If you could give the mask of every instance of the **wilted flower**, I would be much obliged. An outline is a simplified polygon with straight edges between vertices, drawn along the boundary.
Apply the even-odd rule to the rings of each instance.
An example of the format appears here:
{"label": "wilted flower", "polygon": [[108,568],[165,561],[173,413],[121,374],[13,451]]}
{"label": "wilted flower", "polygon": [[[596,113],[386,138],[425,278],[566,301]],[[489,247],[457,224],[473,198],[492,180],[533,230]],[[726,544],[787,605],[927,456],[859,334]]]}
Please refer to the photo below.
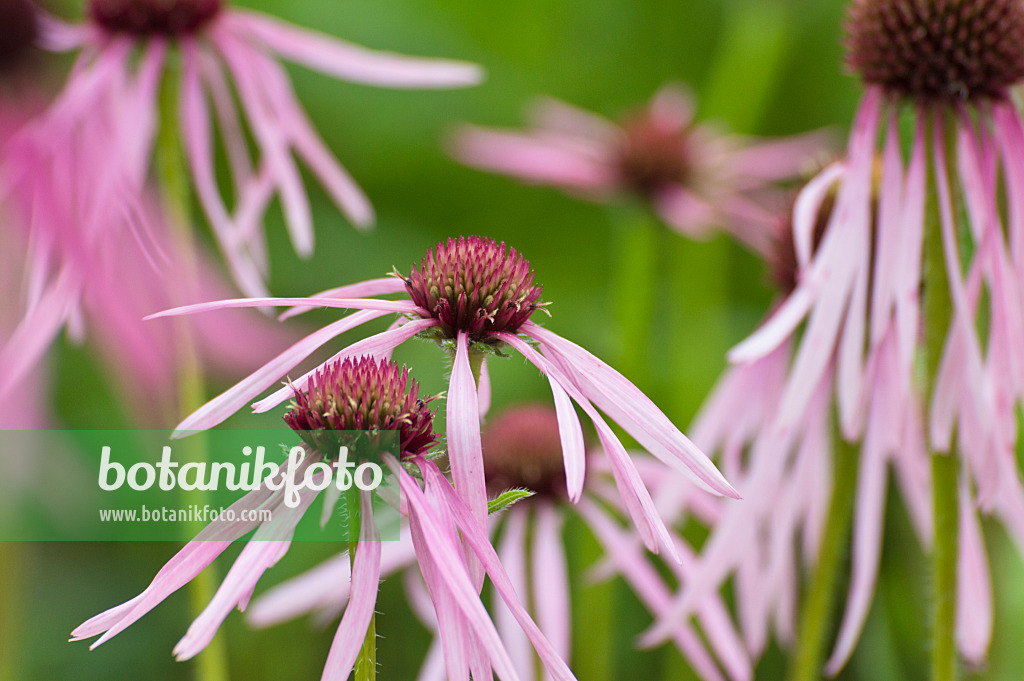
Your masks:
{"label": "wilted flower", "polygon": [[[575,678],[519,602],[489,542],[433,462],[423,457],[438,439],[432,431],[433,414],[427,400],[418,397],[418,384],[408,376],[408,371],[392,362],[363,358],[337,360],[312,377],[308,392],[296,391],[296,400],[285,419],[294,429],[328,431],[335,430],[398,431],[401,463],[390,453],[381,454],[400,485],[402,513],[408,514],[415,558],[427,582],[440,624],[440,635],[453,650],[476,650],[472,658],[459,661],[478,678],[489,676],[492,667],[503,680],[518,680],[509,656],[472,583],[458,533],[478,558],[555,680],[567,681]],[[300,488],[298,505],[293,508],[284,503],[285,489],[271,490],[262,486],[231,505],[237,518],[247,517],[241,510],[270,509],[273,519],[267,522],[219,521],[207,527],[170,561],[142,594],[85,622],[73,632],[73,641],[102,634],[93,648],[125,629],[198,574],[237,539],[256,527],[256,532],[235,561],[207,608],[199,616],[173,650],[179,661],[193,657],[208,644],[232,608],[245,609],[261,575],[287,553],[296,525],[318,495],[322,469],[313,469],[313,485]],[[339,681],[349,677],[374,612],[382,566],[382,545],[373,518],[372,492],[360,491],[360,530],[350,573],[350,597],[326,662],[323,679]],[[294,474],[303,477],[309,468],[331,458],[330,454],[309,447]],[[338,495],[325,494],[324,518],[329,518]],[[414,478],[409,469],[417,469],[423,481]]]}
{"label": "wilted flower", "polygon": [[796,180],[810,157],[822,150],[824,139],[821,133],[762,142],[722,134],[711,125],[694,123],[692,99],[685,89],[671,84],[661,89],[647,106],[616,123],[556,101],[544,100],[531,110],[532,129],[524,133],[468,127],[456,134],[454,145],[455,156],[468,165],[513,176],[532,183],[551,185],[601,202],[632,195],[648,203],[667,224],[687,235],[696,236],[715,228],[724,229],[758,251],[767,247],[765,236],[778,198],[778,183]]}
{"label": "wilted flower", "polygon": [[[451,350],[455,360],[447,395],[448,452],[456,488],[480,522],[481,532],[486,514],[486,498],[480,440],[479,394],[473,364],[482,376],[485,355],[507,347],[516,350],[547,375],[557,409],[569,498],[576,502],[582,493],[586,465],[581,426],[572,402],[576,402],[592,420],[627,507],[647,546],[656,551],[659,544],[675,555],[675,549],[628,454],[598,410],[611,417],[657,458],[686,474],[707,491],[735,497],[736,493],[712,464],[641,391],[611,367],[577,345],[532,322],[531,315],[543,306],[527,260],[503,243],[477,237],[461,237],[437,245],[410,274],[378,279],[326,291],[310,298],[264,298],[229,300],[186,306],[152,315],[158,317],[238,307],[296,305],[295,313],[317,307],[361,310],[312,334],[185,419],[179,426],[179,432],[212,428],[273,385],[320,346],[345,331],[392,312],[402,316],[387,330],[351,345],[328,361],[364,354],[386,356],[399,344],[417,335],[435,339]],[[256,412],[265,411],[288,399],[291,389],[287,386],[254,404]],[[405,292],[407,300],[386,300],[367,296]],[[293,382],[296,387],[305,390],[316,368]]]}

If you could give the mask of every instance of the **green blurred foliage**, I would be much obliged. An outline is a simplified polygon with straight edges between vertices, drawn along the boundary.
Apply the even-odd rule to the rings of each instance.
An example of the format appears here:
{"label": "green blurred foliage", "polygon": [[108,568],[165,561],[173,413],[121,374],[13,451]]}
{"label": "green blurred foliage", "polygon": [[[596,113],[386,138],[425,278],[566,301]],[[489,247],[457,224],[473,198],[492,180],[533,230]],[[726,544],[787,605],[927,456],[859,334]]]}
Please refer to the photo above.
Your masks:
{"label": "green blurred foliage", "polygon": [[[392,91],[339,82],[293,67],[295,89],[326,141],[372,199],[379,217],[376,229],[363,235],[351,228],[313,182],[317,252],[308,262],[294,256],[277,209],[268,217],[274,294],[299,295],[408,268],[435,242],[449,236],[478,233],[506,240],[530,257],[553,317],[545,325],[608,358],[620,356],[613,304],[629,291],[613,291],[611,277],[621,246],[609,211],[548,189],[530,187],[462,167],[444,153],[445,138],[459,122],[521,126],[524,107],[534,96],[547,95],[614,117],[642,103],[665,81],[687,82],[698,94],[698,118],[716,117],[738,132],[763,135],[790,134],[831,125],[844,136],[860,93],[856,81],[844,73],[840,40],[844,1],[836,0],[446,0],[240,0],[241,4],[363,45],[405,53],[466,59],[485,66],[489,78],[479,87],[457,91]],[[172,543],[4,545],[8,585],[22,580],[0,634],[14,650],[12,679],[33,679],[192,678],[193,663],[174,663],[169,652],[188,626],[187,599],[179,593],[94,653],[84,643],[66,644],[69,631],[81,621],[138,593],[176,549]],[[724,238],[696,244],[670,234],[666,271],[656,274],[656,309],[670,311],[648,350],[649,363],[634,376],[679,423],[688,423],[724,365],[724,352],[754,327],[772,299],[760,262]],[[878,597],[859,650],[841,679],[924,679],[925,564],[901,509],[892,503]],[[237,613],[223,627],[235,679],[318,679],[334,632],[299,621],[265,631],[251,631]],[[116,391],[86,349],[64,346],[53,361],[58,419],[68,428],[114,428],[127,424]],[[1018,558],[1002,536],[993,555],[999,619],[988,679],[1019,679],[1024,589]],[[632,639],[650,620],[624,587],[610,588],[617,634],[609,678],[691,678],[674,650],[633,651]],[[430,638],[404,605],[399,579],[385,582],[377,611],[383,679],[412,679]],[[492,363],[495,409],[518,401],[548,399],[545,380],[518,358]],[[447,369],[434,346],[411,342],[395,354],[410,366],[428,394],[443,391]],[[258,593],[328,556],[334,548],[320,543],[297,544],[262,580]],[[774,647],[759,666],[759,678],[776,679],[784,667],[782,653]],[[307,329],[332,317],[317,311],[294,325]],[[591,590],[580,573],[586,566],[574,563],[577,596]],[[577,641],[576,651],[589,652],[601,642]],[[572,542],[583,541],[581,525],[571,523]],[[222,573],[239,548],[218,561]],[[234,424],[266,423],[240,416]]]}

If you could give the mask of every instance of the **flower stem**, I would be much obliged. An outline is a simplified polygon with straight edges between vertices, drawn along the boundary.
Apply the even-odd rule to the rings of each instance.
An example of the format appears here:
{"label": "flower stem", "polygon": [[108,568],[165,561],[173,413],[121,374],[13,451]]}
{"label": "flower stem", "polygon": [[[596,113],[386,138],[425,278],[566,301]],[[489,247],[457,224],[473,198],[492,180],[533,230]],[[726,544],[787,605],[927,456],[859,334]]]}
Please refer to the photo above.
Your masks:
{"label": "flower stem", "polygon": [[651,341],[654,312],[656,306],[658,269],[657,265],[659,245],[658,232],[663,228],[655,222],[648,209],[640,205],[630,205],[617,209],[612,219],[618,233],[615,261],[613,265],[613,291],[620,346],[617,368],[636,385],[644,386],[649,382]]}
{"label": "flower stem", "polygon": [[[955,453],[931,451],[932,482],[932,507],[934,522],[932,558],[931,681],[953,681],[959,676],[955,637],[959,525],[958,502],[958,461]],[[924,263],[924,338],[927,375],[927,399],[932,403],[944,345],[951,322],[952,304],[937,205],[929,201],[926,225]],[[947,135],[946,158],[933,159],[947,169],[954,167],[953,146]],[[942,112],[935,112],[932,125],[946,125]],[[933,177],[928,186],[935,186]]]}
{"label": "flower stem", "polygon": [[[191,190],[185,161],[178,136],[180,125],[178,103],[178,85],[180,81],[180,54],[171,50],[159,97],[159,128],[156,141],[155,169],[165,218],[170,230],[175,251],[181,255],[182,270],[174,272],[175,278],[167,283],[176,287],[174,293],[182,304],[188,301],[198,282],[191,230]],[[177,398],[180,413],[189,414],[205,402],[204,380],[193,337],[186,322],[178,318],[174,328],[177,356]],[[197,659],[196,673],[198,681],[226,681],[229,677],[226,648],[222,637],[217,635]],[[216,592],[218,577],[212,565],[189,583],[190,610],[196,615],[202,612]],[[206,444],[200,433],[183,441],[180,448],[183,458],[190,462],[202,462],[207,459]],[[190,539],[200,527],[187,527],[185,539]],[[202,502],[194,496],[200,492],[190,492],[188,503]]]}
{"label": "flower stem", "polygon": [[[371,617],[365,637],[354,667],[354,681],[375,681],[377,668],[375,612]],[[360,490],[353,485],[347,492],[346,500],[349,525],[349,548],[350,564],[354,571],[356,553],[359,545],[360,527]]]}
{"label": "flower stem", "polygon": [[854,503],[859,457],[859,450],[856,444],[846,442],[837,432],[831,497],[828,513],[814,573],[801,610],[796,653],[792,659],[788,677],[792,681],[816,681],[822,678],[822,670],[825,657],[825,647],[830,638],[842,564],[849,537]]}

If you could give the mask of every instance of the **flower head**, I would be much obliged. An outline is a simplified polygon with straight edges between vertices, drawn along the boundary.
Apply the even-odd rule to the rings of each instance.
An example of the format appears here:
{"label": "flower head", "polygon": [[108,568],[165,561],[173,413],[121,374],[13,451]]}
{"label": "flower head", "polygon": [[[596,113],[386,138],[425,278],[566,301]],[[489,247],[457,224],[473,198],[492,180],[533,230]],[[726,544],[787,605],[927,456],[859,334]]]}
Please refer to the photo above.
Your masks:
{"label": "flower head", "polygon": [[[384,456],[404,497],[400,506],[409,519],[407,539],[412,537],[412,553],[399,546],[385,553],[373,520],[374,508],[368,491],[360,491],[360,535],[346,577],[351,585],[342,591],[348,601],[325,665],[324,679],[344,679],[351,673],[375,610],[380,576],[396,568],[396,560],[415,559],[426,582],[446,651],[475,649],[474,659],[482,660],[503,679],[518,680],[513,663],[472,582],[459,532],[464,536],[468,552],[478,559],[552,677],[558,681],[576,681],[560,655],[523,608],[488,538],[480,532],[468,510],[434,464],[423,457],[421,449],[433,442],[432,417],[417,398],[418,384],[393,362],[364,357],[333,362],[317,379],[313,395],[297,393],[297,405],[317,405],[328,390],[334,402],[366,405],[345,417],[308,423],[309,413],[289,413],[288,424],[350,427],[359,424],[373,428],[404,431],[408,423],[394,416],[409,406],[416,422],[410,439],[404,436],[400,457],[420,472],[418,480],[390,454]],[[180,661],[197,655],[209,642],[234,606],[244,611],[261,575],[285,555],[298,522],[323,488],[321,471],[313,467],[325,458],[315,447],[302,459],[294,475],[312,477],[313,484],[300,490],[297,508],[284,505],[285,489],[261,486],[232,505],[230,517],[253,517],[241,511],[262,508],[271,511],[271,521],[219,521],[209,526],[168,562],[142,594],[85,622],[72,633],[73,641],[101,635],[92,648],[121,632],[204,569],[234,541],[256,527],[256,532],[234,563],[207,608],[199,616],[173,650]],[[337,495],[325,494],[324,518],[329,518]],[[450,669],[468,664],[465,656],[449,658]],[[316,407],[312,410],[321,415],[333,410]]]}
{"label": "flower head", "polygon": [[3,34],[0,38],[0,74],[7,70],[20,64],[33,47],[37,39],[39,30],[34,6],[31,0],[6,0],[0,7],[0,25],[4,26]]}
{"label": "flower head", "polygon": [[496,333],[516,333],[539,306],[542,287],[533,283],[533,272],[528,261],[515,250],[493,240],[473,236],[450,240],[429,251],[418,267],[414,266],[410,275],[405,279],[406,289],[413,302],[428,314],[424,318],[436,319],[444,338],[455,339],[460,331],[466,333],[472,342],[496,342]]}
{"label": "flower head", "polygon": [[879,86],[892,95],[917,101],[998,98],[1012,85],[1024,78],[1024,6],[1014,0],[969,0],[954,2],[903,2],[899,0],[855,0],[851,6],[846,26],[849,67],[868,84]]}
{"label": "flower head", "polygon": [[488,423],[482,434],[482,447],[487,485],[492,495],[513,488],[528,489],[542,498],[560,499],[565,497],[565,474],[557,413],[550,407],[543,405],[525,405],[503,412],[498,418]]}
{"label": "flower head", "polygon": [[[829,452],[827,425],[834,407],[841,439],[860,449],[854,517],[851,586],[837,640],[825,671],[834,674],[849,660],[868,614],[880,559],[887,480],[890,468],[895,472],[920,538],[926,545],[934,539],[928,508],[928,452],[955,452],[964,461],[960,471],[960,570],[974,578],[958,580],[956,639],[961,654],[972,664],[985,659],[992,630],[992,600],[977,513],[984,510],[1000,519],[1023,547],[1024,490],[1017,467],[1018,411],[1024,399],[1024,365],[1016,348],[1024,347],[1024,291],[1021,287],[1024,246],[1024,123],[1007,90],[1024,78],[1023,6],[1015,2],[900,2],[855,0],[847,22],[849,62],[868,85],[850,134],[846,159],[825,168],[802,190],[793,211],[792,236],[797,266],[795,286],[759,329],[729,354],[740,365],[724,379],[704,418],[726,454],[741,463],[743,447],[750,442],[750,472],[737,476],[750,496],[746,509],[734,509],[705,550],[708,582],[715,586],[733,569],[768,575],[729,546],[742,546],[754,526],[793,536],[802,516],[814,532],[821,531],[822,497],[809,495],[795,508],[777,502],[773,492],[788,478],[797,490],[815,489],[802,481],[823,475],[805,452]],[[912,122],[912,141],[906,148],[900,132],[902,115]],[[746,439],[733,431],[737,410],[745,411]],[[694,605],[701,587],[693,587],[679,600]],[[921,376],[922,356],[930,368],[928,381]],[[928,271],[924,266],[926,241],[931,244]],[[942,301],[925,310],[922,297]],[[731,474],[743,466],[722,465]],[[763,499],[755,490],[774,490]]]}
{"label": "flower head", "polygon": [[92,21],[110,33],[125,33],[140,36],[162,35],[173,36],[194,33],[213,20],[222,9],[224,4],[223,0],[89,0],[88,13]]}
{"label": "flower head", "polygon": [[540,103],[532,111],[533,128],[523,133],[466,127],[455,138],[454,155],[468,165],[517,177],[527,182],[550,185],[599,201],[632,196],[650,205],[667,224],[687,235],[703,235],[711,229],[724,229],[761,253],[767,248],[766,236],[779,196],[779,184],[797,179],[807,162],[824,148],[824,137],[819,134],[768,141],[751,141],[723,135],[711,125],[695,123],[691,98],[685,90],[671,84],[661,89],[645,106],[625,116],[618,124],[553,100]]}
{"label": "flower head", "polygon": [[[0,169],[15,191],[38,197],[39,202],[58,203],[49,213],[37,217],[35,229],[62,235],[51,239],[54,244],[67,243],[69,233],[86,248],[98,232],[114,232],[119,239],[132,232],[132,220],[124,208],[137,202],[147,182],[159,126],[176,126],[187,161],[191,185],[236,283],[247,295],[264,295],[269,262],[261,220],[273,198],[279,197],[293,246],[302,257],[312,254],[314,242],[312,215],[298,162],[303,162],[354,226],[367,227],[373,223],[373,208],[359,187],[335,159],[307,117],[277,56],[338,78],[385,87],[406,88],[464,87],[480,81],[480,71],[475,65],[438,59],[416,59],[365,49],[316,32],[302,30],[259,13],[233,7],[222,0],[90,0],[85,23],[72,27],[36,10],[41,29],[38,42],[52,50],[78,50],[77,62],[58,99],[11,144],[11,152]],[[230,201],[217,181],[214,143],[222,139],[231,177]],[[74,268],[79,249],[51,247],[47,258]],[[54,193],[47,188],[70,183],[81,191]],[[180,62],[169,58],[171,49],[180,54]]]}
{"label": "flower head", "polygon": [[[572,647],[572,592],[565,548],[567,520],[574,516],[588,528],[607,551],[599,569],[602,575],[620,574],[652,614],[661,613],[670,601],[670,589],[647,557],[635,534],[622,524],[621,516],[629,514],[617,500],[613,472],[596,461],[577,506],[566,499],[557,411],[549,405],[529,404],[512,407],[490,420],[483,432],[484,463],[489,488],[493,496],[511,487],[527,487],[537,493],[490,517],[490,534],[496,539],[496,554],[507,571],[510,582],[558,654],[568,660]],[[247,619],[261,628],[313,611],[318,621],[328,622],[346,609],[350,593],[346,584],[349,572],[347,561],[333,559],[263,594],[254,602]],[[724,615],[725,607],[719,598],[712,598],[701,613],[700,624],[705,640],[688,621],[677,626],[672,640],[703,678],[720,679],[719,664],[735,679],[749,678],[752,669],[735,630]],[[384,547],[383,567],[389,572],[403,571],[408,600],[416,614],[437,636],[417,677],[424,681],[440,681],[458,676],[456,663],[443,646],[445,634],[421,578],[411,570],[417,558],[411,537]],[[515,616],[496,598],[492,608],[497,633],[512,654],[514,667],[521,680],[544,679],[529,648],[529,642]],[[696,562],[683,542],[676,540],[685,563],[672,566],[682,581],[695,570]],[[641,453],[634,453],[644,479],[664,474],[659,464]],[[705,510],[718,508],[701,503],[701,495],[693,495],[694,512],[706,520]],[[682,492],[693,490],[684,482]]]}
{"label": "flower head", "polygon": [[424,455],[436,443],[438,436],[432,431],[433,415],[427,405],[435,398],[419,399],[418,384],[409,378],[408,369],[391,363],[346,358],[328,365],[314,373],[305,391],[296,390],[295,399],[284,417],[285,422],[294,430],[302,433],[307,444],[328,456],[342,444],[332,433],[336,431],[397,431],[399,450],[402,456]]}
{"label": "flower head", "polygon": [[[586,465],[581,425],[573,403],[579,406],[593,423],[631,515],[652,551],[661,546],[675,556],[675,547],[625,449],[600,412],[612,418],[658,459],[690,476],[700,487],[713,493],[736,497],[736,493],[713,465],[643,393],[619,373],[586,350],[528,319],[539,299],[540,287],[534,284],[527,261],[514,250],[492,240],[470,237],[439,244],[409,279],[397,277],[377,279],[333,289],[309,298],[263,298],[230,300],[188,306],[159,313],[155,317],[238,307],[291,304],[293,314],[320,307],[360,310],[307,337],[231,389],[207,403],[179,425],[178,432],[212,428],[272,385],[320,346],[345,331],[389,312],[401,315],[388,330],[344,348],[332,360],[364,354],[387,357],[396,346],[417,335],[454,337],[453,367],[446,402],[448,452],[456,488],[480,523],[481,532],[486,516],[486,488],[480,436],[480,401],[487,402],[486,355],[505,348],[519,352],[547,376],[557,410],[568,496],[575,501],[582,495]],[[265,411],[289,399],[293,389],[288,386],[253,404],[256,411]],[[298,389],[306,390],[316,368],[293,382]],[[387,300],[368,296],[405,292],[407,300]],[[508,275],[504,281],[496,279],[498,272]]]}

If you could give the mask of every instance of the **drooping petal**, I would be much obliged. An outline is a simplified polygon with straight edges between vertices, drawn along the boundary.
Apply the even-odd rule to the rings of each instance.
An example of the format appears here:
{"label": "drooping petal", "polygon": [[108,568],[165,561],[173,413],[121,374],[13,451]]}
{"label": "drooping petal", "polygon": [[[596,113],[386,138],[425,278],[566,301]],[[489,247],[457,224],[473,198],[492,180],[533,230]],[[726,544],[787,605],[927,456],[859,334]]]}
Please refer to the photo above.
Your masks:
{"label": "drooping petal", "polygon": [[262,14],[245,10],[236,10],[223,18],[240,33],[263,43],[288,60],[298,62],[318,71],[346,80],[394,88],[445,88],[477,85],[483,78],[482,70],[474,64],[443,59],[416,58],[385,52],[370,50],[315,31],[300,29]]}
{"label": "drooping petal", "polygon": [[381,570],[381,542],[373,517],[372,491],[361,491],[360,496],[360,508],[361,512],[360,535],[352,568],[352,580],[350,600],[337,631],[322,676],[322,681],[346,681],[357,658],[374,612]]}

